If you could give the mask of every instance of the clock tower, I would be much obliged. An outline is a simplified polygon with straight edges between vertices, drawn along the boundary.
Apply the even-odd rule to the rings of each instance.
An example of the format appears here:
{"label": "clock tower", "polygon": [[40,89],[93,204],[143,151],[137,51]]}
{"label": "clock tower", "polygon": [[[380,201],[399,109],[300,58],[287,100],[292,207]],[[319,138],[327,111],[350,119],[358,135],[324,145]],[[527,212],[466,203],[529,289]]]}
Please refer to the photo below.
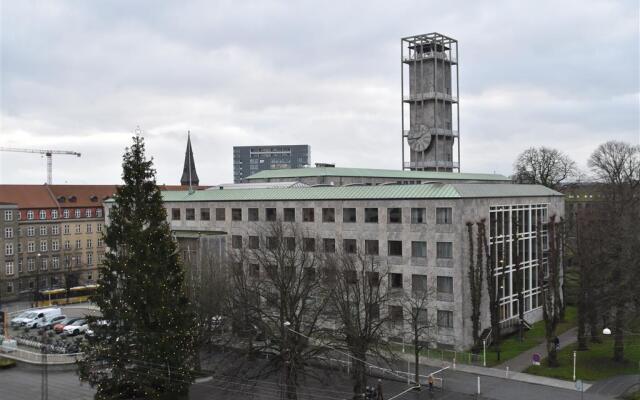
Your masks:
{"label": "clock tower", "polygon": [[458,84],[458,41],[435,32],[401,39],[402,121],[402,149],[403,169],[447,172],[460,171]]}

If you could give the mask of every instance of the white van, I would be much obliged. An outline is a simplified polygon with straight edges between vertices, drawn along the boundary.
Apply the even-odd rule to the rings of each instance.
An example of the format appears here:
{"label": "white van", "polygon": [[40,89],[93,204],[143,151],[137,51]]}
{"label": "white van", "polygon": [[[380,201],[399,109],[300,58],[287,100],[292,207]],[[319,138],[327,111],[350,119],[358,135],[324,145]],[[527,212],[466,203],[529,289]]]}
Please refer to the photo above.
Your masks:
{"label": "white van", "polygon": [[12,319],[11,318],[10,325],[13,326],[21,326],[25,320],[25,319],[32,311],[28,310],[30,311],[26,311],[22,312],[16,316]]}
{"label": "white van", "polygon": [[62,310],[59,308],[45,308],[47,309],[36,310],[31,313],[26,317],[24,322],[22,325],[28,328],[37,328],[42,325],[46,324],[46,320],[49,320],[57,316],[62,315]]}

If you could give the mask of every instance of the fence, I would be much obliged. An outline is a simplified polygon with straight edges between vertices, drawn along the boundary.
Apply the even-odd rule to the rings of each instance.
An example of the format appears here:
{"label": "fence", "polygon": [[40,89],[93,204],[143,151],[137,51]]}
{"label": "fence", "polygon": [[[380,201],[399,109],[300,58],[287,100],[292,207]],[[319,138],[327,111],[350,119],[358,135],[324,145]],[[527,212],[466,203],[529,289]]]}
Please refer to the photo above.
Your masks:
{"label": "fence", "polygon": [[[449,362],[454,364],[463,364],[481,366],[483,365],[484,358],[482,353],[478,353],[441,349],[431,349],[427,347],[420,351],[420,356],[423,357],[434,360],[438,360],[442,362]],[[414,348],[411,344],[407,343],[397,342],[391,342],[394,351],[409,354],[413,354]]]}
{"label": "fence", "polygon": [[72,364],[82,357],[84,353],[62,354],[44,354],[18,348],[10,352],[2,352],[2,357],[9,358],[18,361],[41,365],[46,363],[48,365],[59,365]]}

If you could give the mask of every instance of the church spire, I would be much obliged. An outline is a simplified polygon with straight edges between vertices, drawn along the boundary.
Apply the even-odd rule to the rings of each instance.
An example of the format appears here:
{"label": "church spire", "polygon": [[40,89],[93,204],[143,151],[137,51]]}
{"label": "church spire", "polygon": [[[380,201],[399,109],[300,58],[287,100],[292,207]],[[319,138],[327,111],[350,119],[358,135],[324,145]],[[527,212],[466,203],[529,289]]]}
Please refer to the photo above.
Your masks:
{"label": "church spire", "polygon": [[199,180],[196,171],[191,144],[190,137],[190,131],[188,131],[188,139],[186,148],[184,165],[183,172],[180,182],[182,186],[198,186]]}

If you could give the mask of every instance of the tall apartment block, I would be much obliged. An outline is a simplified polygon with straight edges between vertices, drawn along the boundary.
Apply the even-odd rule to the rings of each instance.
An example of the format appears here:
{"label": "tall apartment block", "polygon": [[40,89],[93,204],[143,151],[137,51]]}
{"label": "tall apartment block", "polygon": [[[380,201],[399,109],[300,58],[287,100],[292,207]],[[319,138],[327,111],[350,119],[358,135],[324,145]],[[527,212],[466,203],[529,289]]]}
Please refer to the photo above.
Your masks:
{"label": "tall apartment block", "polygon": [[309,145],[266,145],[262,146],[234,146],[233,150],[234,168],[234,183],[238,183],[243,182],[245,178],[258,172],[265,170],[297,168],[303,167],[311,163],[310,154],[311,150]]}
{"label": "tall apartment block", "polygon": [[[402,126],[402,149],[403,169],[423,171],[435,171],[450,172],[460,170],[458,86],[458,43],[455,39],[436,33],[401,38]],[[410,155],[406,162],[406,153]]]}

